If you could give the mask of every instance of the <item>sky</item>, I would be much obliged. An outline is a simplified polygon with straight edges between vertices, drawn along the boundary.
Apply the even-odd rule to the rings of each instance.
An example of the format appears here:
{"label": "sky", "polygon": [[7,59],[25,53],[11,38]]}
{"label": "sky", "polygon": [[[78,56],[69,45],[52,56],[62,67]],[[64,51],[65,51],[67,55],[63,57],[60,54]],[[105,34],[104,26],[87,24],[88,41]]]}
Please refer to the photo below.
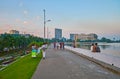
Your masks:
{"label": "sky", "polygon": [[69,38],[70,33],[75,33],[79,34],[84,33],[86,34],[93,33],[97,34],[99,38],[104,37],[112,39],[114,38],[116,39],[120,39],[120,0],[0,0],[0,33],[10,32],[8,31],[13,29],[21,32],[19,33],[24,33],[31,34],[36,36],[43,37],[44,35],[44,23],[43,25],[44,17],[44,13],[43,11],[45,8],[46,12],[46,21],[48,20],[52,20],[50,22],[46,22],[46,32],[48,33],[48,38],[50,38],[54,37],[54,30],[55,28],[59,28],[62,29],[63,33],[63,37]]}

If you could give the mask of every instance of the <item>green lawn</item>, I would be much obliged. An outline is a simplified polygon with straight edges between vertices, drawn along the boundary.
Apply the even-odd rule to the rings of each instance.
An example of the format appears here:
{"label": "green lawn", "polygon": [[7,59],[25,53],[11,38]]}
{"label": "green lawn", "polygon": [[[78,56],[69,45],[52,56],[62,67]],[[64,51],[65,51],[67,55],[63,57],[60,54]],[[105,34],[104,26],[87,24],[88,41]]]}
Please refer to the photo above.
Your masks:
{"label": "green lawn", "polygon": [[0,79],[30,79],[31,78],[33,74],[36,69],[36,68],[42,57],[42,53],[38,54],[36,58],[32,58],[30,53],[29,55],[28,55],[22,58],[18,59],[19,60],[10,65],[6,68],[4,70],[0,71]]}

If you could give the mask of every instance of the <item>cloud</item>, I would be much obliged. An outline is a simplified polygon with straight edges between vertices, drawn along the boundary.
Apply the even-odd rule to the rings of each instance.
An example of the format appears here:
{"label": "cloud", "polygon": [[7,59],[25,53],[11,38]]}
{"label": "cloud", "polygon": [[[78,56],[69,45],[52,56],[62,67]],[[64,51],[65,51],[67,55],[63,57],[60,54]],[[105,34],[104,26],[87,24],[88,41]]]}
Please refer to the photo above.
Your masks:
{"label": "cloud", "polygon": [[36,20],[40,20],[40,16],[36,16]]}
{"label": "cloud", "polygon": [[20,19],[15,19],[15,21],[19,23],[20,21]]}
{"label": "cloud", "polygon": [[23,12],[24,16],[24,18],[29,18],[30,17],[29,14],[28,10],[24,10]]}
{"label": "cloud", "polygon": [[35,22],[34,24],[32,20],[26,20],[22,22],[23,26],[27,26],[31,27],[35,26]]}
{"label": "cloud", "polygon": [[24,24],[28,24],[28,22],[26,21],[23,22]]}
{"label": "cloud", "polygon": [[20,2],[19,5],[21,7],[25,6],[24,5],[23,2]]}
{"label": "cloud", "polygon": [[25,10],[22,12],[26,15],[29,13],[27,12],[29,11]]}

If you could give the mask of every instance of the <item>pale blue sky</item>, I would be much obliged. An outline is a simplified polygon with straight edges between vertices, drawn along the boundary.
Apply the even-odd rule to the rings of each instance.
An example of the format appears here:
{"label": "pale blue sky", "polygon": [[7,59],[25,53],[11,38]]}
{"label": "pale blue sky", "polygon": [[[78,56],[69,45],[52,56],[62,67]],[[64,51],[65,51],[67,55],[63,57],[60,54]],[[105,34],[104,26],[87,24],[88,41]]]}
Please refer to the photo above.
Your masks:
{"label": "pale blue sky", "polygon": [[42,37],[43,37],[43,9],[46,9],[46,13],[47,19],[51,19],[51,22],[47,23],[46,27],[47,26],[49,30],[49,37],[54,37],[54,28],[59,28],[63,29],[63,36],[69,38],[69,34],[72,33],[95,33],[99,35],[99,37],[106,36],[110,38],[111,38],[115,37],[120,39],[120,0],[0,0],[0,33],[7,32],[11,29],[15,29],[20,31],[36,35]]}

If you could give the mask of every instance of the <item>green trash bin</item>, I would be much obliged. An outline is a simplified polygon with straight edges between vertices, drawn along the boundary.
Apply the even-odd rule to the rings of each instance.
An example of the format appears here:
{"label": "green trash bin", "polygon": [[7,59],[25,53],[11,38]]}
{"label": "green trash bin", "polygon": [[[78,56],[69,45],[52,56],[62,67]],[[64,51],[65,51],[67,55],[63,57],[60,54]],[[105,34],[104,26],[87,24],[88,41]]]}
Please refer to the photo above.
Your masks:
{"label": "green trash bin", "polygon": [[33,49],[32,52],[32,57],[36,57],[37,54],[36,49]]}

